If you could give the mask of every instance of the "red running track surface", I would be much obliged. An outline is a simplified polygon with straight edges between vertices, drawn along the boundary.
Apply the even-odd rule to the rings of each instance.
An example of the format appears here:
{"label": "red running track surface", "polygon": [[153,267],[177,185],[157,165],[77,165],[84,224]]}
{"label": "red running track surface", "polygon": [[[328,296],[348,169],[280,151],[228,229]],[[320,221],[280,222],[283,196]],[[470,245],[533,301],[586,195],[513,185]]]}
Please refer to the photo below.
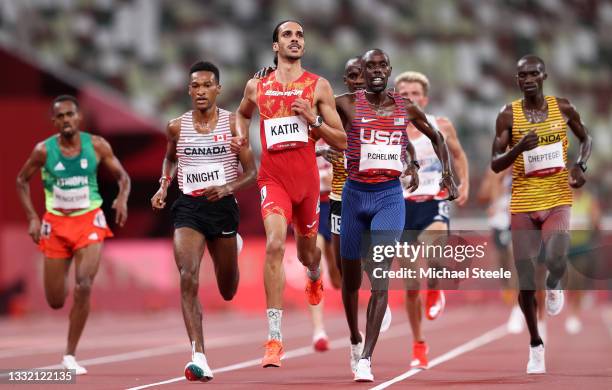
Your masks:
{"label": "red running track surface", "polygon": [[[353,389],[380,388],[424,388],[485,389],[497,388],[546,389],[608,389],[612,388],[612,307],[599,305],[583,313],[583,332],[576,336],[566,335],[564,327],[565,312],[556,318],[549,318],[546,351],[547,375],[526,376],[525,369],[528,352],[528,336],[526,331],[518,335],[509,335],[504,328],[510,309],[502,305],[481,306],[449,303],[446,311],[438,320],[424,323],[425,336],[430,346],[431,369],[423,371],[409,369],[411,337],[405,314],[395,307],[392,328],[380,337],[373,358],[374,384],[354,384],[349,367],[348,335],[344,318],[336,313],[325,318],[332,349],[324,353],[313,352],[310,320],[304,311],[286,312],[283,317],[283,331],[286,356],[281,369],[261,368],[258,363],[262,357],[267,325],[264,316],[224,314],[205,315],[204,322],[208,361],[215,372],[214,380],[206,384],[191,384],[182,379],[183,368],[190,357],[190,348],[184,328],[180,311],[134,315],[92,314],[77,353],[78,359],[90,372],[77,378],[77,385],[55,385],[51,388],[124,389],[166,382],[148,388],[167,389],[200,386],[234,389],[298,389],[330,387]],[[63,315],[0,321],[0,369],[55,366],[60,361],[65,342],[66,320]],[[18,389],[37,388],[41,386],[20,385]]]}

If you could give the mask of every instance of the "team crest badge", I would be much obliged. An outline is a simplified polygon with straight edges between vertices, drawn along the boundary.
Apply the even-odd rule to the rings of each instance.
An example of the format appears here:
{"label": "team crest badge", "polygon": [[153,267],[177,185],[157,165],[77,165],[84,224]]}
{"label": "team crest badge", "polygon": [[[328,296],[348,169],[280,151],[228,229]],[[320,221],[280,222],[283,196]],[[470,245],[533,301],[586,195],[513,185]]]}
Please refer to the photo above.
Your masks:
{"label": "team crest badge", "polygon": [[86,169],[88,166],[88,162],[86,158],[82,158],[80,161],[80,166],[82,169]]}

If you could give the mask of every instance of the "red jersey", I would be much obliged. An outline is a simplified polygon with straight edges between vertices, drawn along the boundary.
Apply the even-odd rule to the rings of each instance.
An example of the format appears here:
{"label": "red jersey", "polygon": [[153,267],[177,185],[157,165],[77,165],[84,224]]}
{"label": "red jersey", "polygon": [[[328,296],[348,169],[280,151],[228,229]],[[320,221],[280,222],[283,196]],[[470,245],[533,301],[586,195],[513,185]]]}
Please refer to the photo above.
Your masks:
{"label": "red jersey", "polygon": [[261,210],[263,219],[272,214],[279,214],[284,216],[288,222],[293,222],[297,233],[304,236],[313,236],[317,234],[319,217],[319,175],[315,152],[315,140],[309,137],[308,124],[291,110],[292,103],[298,98],[306,100],[313,106],[315,89],[319,76],[305,71],[296,81],[285,84],[276,81],[275,71],[259,82],[257,92],[257,103],[260,113],[260,131],[262,146],[262,153],[258,179],[261,197]]}
{"label": "red jersey", "polygon": [[380,183],[398,178],[404,170],[404,163],[406,159],[406,148],[408,141],[406,129],[408,122],[406,109],[404,105],[404,100],[397,92],[390,95],[396,102],[395,110],[392,115],[380,116],[371,109],[365,97],[365,92],[361,90],[356,92],[355,105],[355,115],[347,135],[348,147],[346,151],[347,170],[349,175],[349,179],[366,183]]}
{"label": "red jersey", "polygon": [[275,70],[259,82],[257,92],[257,102],[260,114],[260,133],[262,145],[261,165],[259,172],[259,178],[267,177],[298,178],[302,179],[306,176],[315,176],[318,183],[318,172],[315,153],[315,141],[309,137],[308,124],[291,111],[291,105],[299,97],[313,104],[315,87],[319,76],[306,71],[295,81],[285,84],[276,81]]}

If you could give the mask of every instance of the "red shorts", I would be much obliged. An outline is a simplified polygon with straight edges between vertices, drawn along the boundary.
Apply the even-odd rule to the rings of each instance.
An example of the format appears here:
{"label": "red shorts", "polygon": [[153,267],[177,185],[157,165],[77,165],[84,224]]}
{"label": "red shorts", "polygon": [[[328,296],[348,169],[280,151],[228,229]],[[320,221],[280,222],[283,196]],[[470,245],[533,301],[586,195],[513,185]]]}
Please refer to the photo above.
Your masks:
{"label": "red shorts", "polygon": [[42,221],[41,230],[41,237],[39,243],[39,248],[47,258],[66,259],[72,258],[75,251],[79,249],[98,242],[103,242],[106,237],[112,237],[113,235],[107,225],[103,211],[98,208],[82,215],[76,216],[62,216],[49,213],[45,213]]}
{"label": "red shorts", "polygon": [[542,245],[547,243],[550,238],[555,234],[567,234],[569,230],[571,206],[567,205],[560,205],[549,209],[531,212],[511,213],[511,228],[514,257],[519,260],[538,258]]}
{"label": "red shorts", "polygon": [[292,222],[296,233],[301,236],[312,237],[317,235],[318,230],[320,205],[319,202],[319,191],[318,182],[313,186],[292,187],[290,192],[285,187],[285,186],[270,178],[260,178],[258,181],[261,197],[261,208],[262,218],[264,219],[271,214],[278,214],[284,216],[288,223]]}

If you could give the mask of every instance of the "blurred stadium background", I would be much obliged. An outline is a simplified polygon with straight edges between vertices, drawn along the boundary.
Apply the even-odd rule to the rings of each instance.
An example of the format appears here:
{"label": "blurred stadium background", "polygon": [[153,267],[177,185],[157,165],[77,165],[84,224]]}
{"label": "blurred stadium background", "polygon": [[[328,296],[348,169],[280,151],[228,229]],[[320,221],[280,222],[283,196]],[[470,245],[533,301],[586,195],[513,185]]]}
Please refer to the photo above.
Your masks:
{"label": "blurred stadium background", "polygon": [[[452,210],[458,222],[469,221],[486,228],[484,208],[475,201],[475,194],[489,161],[495,118],[502,105],[520,96],[513,77],[517,58],[531,52],[544,58],[549,76],[544,92],[571,99],[596,141],[588,173],[588,189],[598,196],[606,215],[610,211],[612,191],[612,132],[612,2],[593,0],[512,0],[501,2],[470,0],[339,0],[237,0],[229,1],[163,0],[0,0],[0,113],[4,133],[0,148],[0,173],[3,184],[0,199],[0,311],[16,315],[39,310],[45,306],[41,287],[40,256],[27,235],[27,225],[14,189],[15,176],[36,142],[54,133],[49,121],[49,104],[54,96],[67,92],[79,97],[85,117],[82,129],[105,136],[132,177],[129,220],[125,229],[115,229],[116,238],[107,242],[102,268],[94,286],[94,308],[121,310],[154,310],[178,306],[177,280],[170,241],[172,227],[169,212],[153,214],[148,201],[156,190],[165,145],[164,124],[191,107],[187,92],[188,65],[203,58],[220,66],[223,89],[218,104],[235,111],[246,82],[255,71],[272,63],[271,32],[277,21],[292,18],[304,23],[306,36],[304,67],[329,79],[337,93],[343,92],[342,73],[345,60],[375,46],[390,53],[394,76],[407,69],[427,73],[432,83],[428,111],[447,116],[454,122],[470,162],[471,198],[466,207]],[[263,309],[261,270],[264,248],[257,190],[252,188],[238,195],[241,208],[241,232],[246,240],[241,262],[241,286],[234,305],[222,304],[215,289],[209,264],[203,267],[201,288],[206,307]],[[288,273],[288,296],[301,306],[303,277],[298,266]],[[117,188],[108,176],[101,172],[101,186],[107,217]],[[31,184],[38,211],[43,212],[43,195],[39,178]],[[257,123],[254,119],[250,136],[255,150],[259,150]],[[288,269],[296,262],[294,249],[288,245]],[[332,293],[330,303],[337,306],[339,298]],[[604,228],[609,228],[609,218],[604,218]]]}

